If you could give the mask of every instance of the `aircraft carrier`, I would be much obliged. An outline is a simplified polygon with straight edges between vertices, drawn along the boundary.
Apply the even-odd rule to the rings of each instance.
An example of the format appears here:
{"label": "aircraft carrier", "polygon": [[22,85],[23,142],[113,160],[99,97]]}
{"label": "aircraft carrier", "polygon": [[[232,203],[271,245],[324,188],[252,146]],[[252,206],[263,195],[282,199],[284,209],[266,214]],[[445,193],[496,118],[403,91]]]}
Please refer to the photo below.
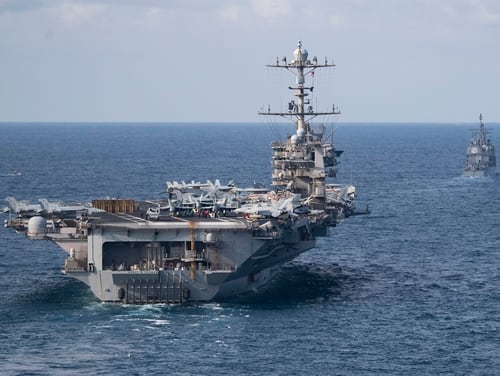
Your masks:
{"label": "aircraft carrier", "polygon": [[89,205],[67,205],[40,200],[40,205],[8,198],[9,218],[4,224],[34,239],[50,239],[68,253],[63,272],[85,283],[99,300],[107,302],[122,302],[128,304],[182,303],[194,301],[219,301],[248,293],[253,294],[265,288],[284,264],[304,252],[313,248],[317,237],[328,236],[328,229],[354,213],[355,189],[354,185],[339,185],[331,182],[336,173],[337,158],[342,154],[333,146],[333,131],[321,123],[313,124],[314,118],[338,114],[339,110],[333,104],[326,110],[316,110],[308,96],[314,92],[314,73],[321,69],[332,69],[335,65],[326,59],[320,63],[316,57],[310,59],[306,50],[299,41],[291,59],[279,59],[268,67],[293,72],[296,81],[289,88],[293,96],[285,111],[275,111],[269,106],[258,113],[267,116],[277,116],[290,120],[295,127],[294,133],[284,140],[272,143],[272,182],[269,188],[259,186],[239,188],[231,182],[224,184],[218,180],[202,182],[167,182],[165,200],[139,201],[128,199],[96,199]]}

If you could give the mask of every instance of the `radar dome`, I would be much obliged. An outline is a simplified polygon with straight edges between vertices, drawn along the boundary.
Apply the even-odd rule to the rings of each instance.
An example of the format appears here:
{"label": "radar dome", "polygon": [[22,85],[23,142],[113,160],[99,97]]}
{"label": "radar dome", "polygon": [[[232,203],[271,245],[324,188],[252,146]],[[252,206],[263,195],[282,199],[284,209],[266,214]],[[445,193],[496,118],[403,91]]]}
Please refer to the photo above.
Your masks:
{"label": "radar dome", "polygon": [[297,62],[306,62],[307,60],[308,54],[307,50],[300,47],[298,47],[294,52],[294,61]]}
{"label": "radar dome", "polygon": [[30,218],[28,222],[28,227],[27,236],[30,237],[35,238],[40,237],[44,237],[46,233],[46,219],[40,216],[35,216],[31,218]]}

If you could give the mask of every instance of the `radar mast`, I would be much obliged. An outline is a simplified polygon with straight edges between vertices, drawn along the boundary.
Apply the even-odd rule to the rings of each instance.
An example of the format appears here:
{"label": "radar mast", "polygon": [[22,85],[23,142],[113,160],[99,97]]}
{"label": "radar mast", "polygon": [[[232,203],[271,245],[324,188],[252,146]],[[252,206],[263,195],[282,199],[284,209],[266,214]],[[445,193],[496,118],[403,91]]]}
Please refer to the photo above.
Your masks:
{"label": "radar mast", "polygon": [[272,186],[281,187],[293,193],[297,193],[307,198],[308,205],[314,209],[326,209],[326,177],[334,177],[336,173],[334,167],[337,163],[336,158],[343,152],[335,150],[332,140],[323,139],[324,127],[318,132],[314,132],[311,126],[311,120],[319,116],[335,115],[341,113],[333,104],[330,111],[316,111],[308,96],[314,91],[314,86],[306,84],[306,78],[313,78],[316,70],[322,68],[333,68],[336,64],[330,63],[326,57],[323,63],[319,63],[316,56],[309,60],[307,50],[302,46],[302,41],[298,41],[298,45],[293,54],[293,59],[289,63],[286,57],[281,59],[277,58],[275,64],[267,65],[267,67],[284,69],[293,73],[296,78],[294,87],[289,85],[288,89],[293,91],[296,98],[288,103],[288,111],[272,111],[269,105],[266,111],[260,111],[259,115],[272,116],[279,116],[295,122],[296,128],[296,133],[289,137],[286,142],[276,142],[272,143],[273,153],[273,167]]}

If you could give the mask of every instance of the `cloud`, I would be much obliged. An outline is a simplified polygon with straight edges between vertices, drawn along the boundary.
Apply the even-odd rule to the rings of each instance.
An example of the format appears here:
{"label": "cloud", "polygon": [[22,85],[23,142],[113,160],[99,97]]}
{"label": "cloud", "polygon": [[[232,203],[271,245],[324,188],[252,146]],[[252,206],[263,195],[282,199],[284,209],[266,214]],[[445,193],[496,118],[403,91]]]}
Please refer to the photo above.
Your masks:
{"label": "cloud", "polygon": [[55,10],[57,14],[65,23],[70,25],[79,24],[93,18],[98,15],[104,12],[106,8],[105,6],[99,4],[85,3],[73,2],[68,3],[61,3]]}
{"label": "cloud", "polygon": [[[500,23],[500,0],[317,0],[306,2],[297,0],[0,0],[0,52],[4,69],[0,74],[0,80],[7,89],[0,93],[6,118],[40,120],[41,115],[22,110],[18,104],[29,101],[48,109],[45,118],[63,118],[62,114],[49,112],[50,102],[65,102],[73,120],[86,119],[92,114],[96,119],[160,118],[195,120],[194,115],[215,121],[222,116],[234,120],[253,119],[252,105],[262,94],[261,87],[266,84],[266,77],[261,75],[260,66],[273,61],[275,56],[289,56],[300,38],[311,54],[335,59],[338,68],[334,75],[336,92],[351,120],[360,120],[362,116],[383,120],[389,115],[410,121],[446,115],[439,95],[434,96],[438,116],[415,110],[410,103],[425,103],[431,89],[442,87],[443,96],[459,103],[471,91],[470,106],[484,106],[493,101],[500,79],[497,66]],[[95,87],[111,102],[115,102],[114,115],[93,108]],[[216,110],[206,97],[206,87],[219,87],[218,99],[228,103],[227,111]],[[63,94],[74,90],[81,100],[71,100]],[[135,110],[120,104],[132,98],[137,106]],[[186,107],[194,102],[201,108],[195,114]],[[384,110],[388,102],[394,104],[390,112]],[[89,111],[83,111],[81,103],[88,103]],[[482,84],[482,90],[469,90]],[[66,78],[51,81],[62,74]],[[177,105],[164,106],[158,102]]]}
{"label": "cloud", "polygon": [[27,0],[23,1],[15,0],[0,0],[0,13],[17,12],[21,12],[30,11],[34,9],[37,9],[47,4],[46,0]]}
{"label": "cloud", "polygon": [[264,18],[271,19],[289,15],[291,12],[291,4],[290,0],[252,0],[252,7],[255,13],[259,16]]}
{"label": "cloud", "polygon": [[33,26],[34,28],[43,23],[48,25],[57,20],[61,20],[68,25],[78,24],[82,22],[93,18],[103,12],[106,8],[105,2],[99,1],[66,1],[54,0],[50,1],[46,0],[25,0],[27,1],[0,0],[0,15],[9,14],[16,17],[20,20],[25,20],[35,16],[37,21]]}
{"label": "cloud", "polygon": [[41,9],[64,8],[68,9],[70,13],[75,14],[75,12],[79,13],[83,10],[93,9],[107,7],[107,8],[128,7],[133,6],[146,9],[155,8],[202,11],[213,7],[218,6],[219,2],[213,2],[201,0],[0,0],[0,13],[18,13],[35,11]]}
{"label": "cloud", "polygon": [[220,18],[231,21],[238,21],[242,16],[242,9],[240,6],[236,5],[228,5],[228,6],[221,8],[218,13]]}
{"label": "cloud", "polygon": [[494,25],[495,26],[500,26],[500,4],[496,1],[494,2],[482,2],[476,6],[476,11],[472,14],[472,19],[478,24],[488,26]]}

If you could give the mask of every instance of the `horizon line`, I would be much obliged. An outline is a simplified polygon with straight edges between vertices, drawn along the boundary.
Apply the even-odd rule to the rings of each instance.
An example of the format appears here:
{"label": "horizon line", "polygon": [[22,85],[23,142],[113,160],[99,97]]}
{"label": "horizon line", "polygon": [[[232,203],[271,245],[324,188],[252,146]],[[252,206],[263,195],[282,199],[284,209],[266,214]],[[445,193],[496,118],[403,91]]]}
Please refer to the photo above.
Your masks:
{"label": "horizon line", "polygon": [[[188,125],[199,124],[221,125],[242,124],[263,124],[282,125],[293,123],[292,121],[279,121],[271,123],[267,121],[124,121],[117,120],[111,121],[82,121],[72,120],[68,121],[26,120],[6,121],[0,120],[0,125],[13,124],[11,125],[20,124],[86,124],[90,125],[101,124],[117,125],[122,124],[140,124],[163,125],[179,125],[184,124]],[[332,125],[339,124],[362,125],[370,124],[387,125],[417,125],[422,124],[435,125],[439,124],[448,125],[472,124],[478,121],[469,121],[346,121],[310,122],[313,124],[319,124]],[[500,124],[500,121],[487,121],[483,124]]]}

